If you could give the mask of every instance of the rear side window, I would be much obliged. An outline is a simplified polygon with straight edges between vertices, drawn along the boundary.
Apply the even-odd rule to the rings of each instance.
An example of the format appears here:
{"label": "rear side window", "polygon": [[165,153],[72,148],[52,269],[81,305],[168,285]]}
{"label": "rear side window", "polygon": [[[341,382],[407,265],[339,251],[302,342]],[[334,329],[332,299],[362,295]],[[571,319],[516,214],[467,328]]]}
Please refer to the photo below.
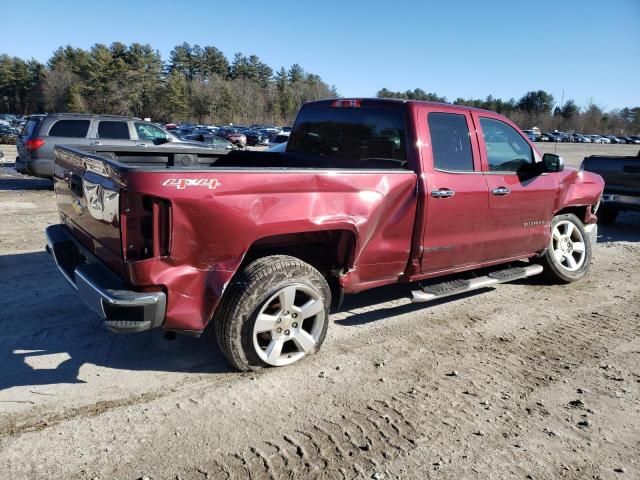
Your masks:
{"label": "rear side window", "polygon": [[428,113],[428,123],[431,140],[434,163],[436,169],[448,171],[474,171],[474,166],[471,145],[466,117],[460,114],[440,113]]}
{"label": "rear side window", "polygon": [[48,135],[56,137],[83,138],[86,137],[90,124],[89,120],[59,120],[53,124],[49,131]]}
{"label": "rear side window", "polygon": [[129,130],[127,122],[115,121],[100,121],[98,128],[98,138],[105,139],[120,139],[129,140],[130,138]]}
{"label": "rear side window", "polygon": [[534,161],[532,149],[527,141],[513,128],[509,125],[501,121],[493,119],[481,117],[480,122],[487,152],[487,160],[490,171],[496,171],[517,172],[525,170],[532,165]]}
{"label": "rear side window", "polygon": [[139,140],[150,141],[156,142],[157,141],[163,141],[167,139],[167,134],[160,128],[154,125],[146,123],[140,122],[136,122],[135,125],[136,130]]}
{"label": "rear side window", "polygon": [[40,119],[29,119],[23,128],[20,135],[24,137],[30,137],[34,135],[38,125],[39,125],[40,121]]}
{"label": "rear side window", "polygon": [[329,168],[381,168],[385,169],[406,168],[407,153],[403,109],[373,106],[365,106],[353,108],[334,108],[327,105],[306,107],[301,111],[288,141],[287,152],[306,154],[317,158],[318,162]]}

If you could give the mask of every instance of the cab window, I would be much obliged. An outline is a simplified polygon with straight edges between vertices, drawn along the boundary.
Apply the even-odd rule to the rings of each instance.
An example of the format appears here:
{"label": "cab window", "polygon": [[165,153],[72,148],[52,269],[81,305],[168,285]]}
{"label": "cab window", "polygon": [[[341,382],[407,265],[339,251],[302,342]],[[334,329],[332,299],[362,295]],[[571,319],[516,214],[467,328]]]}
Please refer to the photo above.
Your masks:
{"label": "cab window", "polygon": [[527,141],[511,126],[499,120],[480,117],[480,123],[486,148],[488,166],[490,171],[509,172],[515,173],[525,171],[533,165],[534,161],[533,152],[531,147]]}

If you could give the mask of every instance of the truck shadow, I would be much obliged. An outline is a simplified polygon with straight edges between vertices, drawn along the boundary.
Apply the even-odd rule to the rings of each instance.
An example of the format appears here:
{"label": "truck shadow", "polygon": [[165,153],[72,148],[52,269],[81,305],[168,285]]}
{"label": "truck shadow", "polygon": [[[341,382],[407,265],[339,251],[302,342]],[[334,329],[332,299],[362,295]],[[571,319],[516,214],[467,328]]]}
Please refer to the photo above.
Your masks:
{"label": "truck shadow", "polygon": [[598,239],[598,243],[625,241],[628,242],[640,242],[640,212],[622,212],[614,224],[609,226],[605,226],[599,225]]}
{"label": "truck shadow", "polygon": [[53,190],[53,182],[47,179],[32,177],[18,173],[12,168],[8,168],[11,164],[4,163],[0,169],[0,191],[37,190]]}
{"label": "truck shadow", "polygon": [[[483,294],[494,289],[492,288],[485,288],[458,294],[424,303],[410,303],[410,292],[412,288],[419,288],[415,284],[397,284],[378,288],[346,297],[340,310],[335,312],[340,318],[334,321],[339,324],[345,326],[357,326],[381,320],[393,316],[405,314],[424,309],[430,308]],[[357,311],[375,305],[375,309],[362,312]],[[384,306],[379,306],[389,302],[397,303]],[[406,298],[409,303],[401,301]],[[527,278],[526,282],[531,281]]]}
{"label": "truck shadow", "polygon": [[155,372],[215,373],[232,372],[231,368],[220,352],[210,328],[199,338],[179,336],[174,340],[166,340],[161,330],[128,335],[120,335],[109,332],[102,326],[99,318],[79,301],[72,289],[68,286],[47,254],[40,252],[0,256],[0,351],[0,390],[18,386],[48,385],[62,383],[84,383],[79,374],[82,367],[89,364],[114,369]]}

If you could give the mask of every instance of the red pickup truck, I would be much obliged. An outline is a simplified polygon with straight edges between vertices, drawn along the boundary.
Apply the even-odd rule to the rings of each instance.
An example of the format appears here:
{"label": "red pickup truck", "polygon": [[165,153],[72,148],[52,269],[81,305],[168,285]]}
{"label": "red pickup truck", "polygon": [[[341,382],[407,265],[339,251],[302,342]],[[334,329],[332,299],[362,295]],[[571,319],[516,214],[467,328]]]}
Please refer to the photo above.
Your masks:
{"label": "red pickup truck", "polygon": [[133,148],[117,147],[57,147],[54,179],[61,224],[47,228],[47,247],[64,275],[85,302],[105,319],[106,326],[116,332],[136,332],[160,326],[169,331],[198,335],[213,321],[220,347],[232,365],[241,370],[288,365],[318,350],[326,336],[330,307],[339,305],[343,295],[398,282],[410,284],[414,301],[425,301],[542,273],[554,282],[567,283],[581,278],[588,270],[596,234],[596,212],[604,187],[600,175],[566,168],[560,157],[540,152],[512,122],[496,113],[454,105],[382,99],[341,99],[307,103],[300,110],[285,152],[216,152],[210,149]]}

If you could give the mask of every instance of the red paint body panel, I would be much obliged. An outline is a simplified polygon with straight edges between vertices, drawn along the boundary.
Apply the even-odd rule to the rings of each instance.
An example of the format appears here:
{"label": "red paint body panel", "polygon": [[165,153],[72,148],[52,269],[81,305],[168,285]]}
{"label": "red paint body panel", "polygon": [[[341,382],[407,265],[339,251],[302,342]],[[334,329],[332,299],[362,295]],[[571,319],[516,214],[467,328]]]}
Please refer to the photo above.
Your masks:
{"label": "red paint body panel", "polygon": [[[138,261],[127,262],[128,281],[135,287],[162,285],[169,294],[165,328],[201,330],[209,320],[225,288],[251,246],[260,239],[281,234],[334,230],[344,230],[352,232],[356,241],[352,264],[347,274],[341,277],[341,283],[347,292],[361,291],[373,282],[386,283],[396,282],[404,273],[409,256],[416,207],[415,176],[414,172],[365,173],[319,171],[314,173],[298,171],[174,172],[135,172],[129,175],[127,188],[135,192],[170,199],[172,220],[172,248],[169,256]],[[211,191],[199,188],[179,189],[163,186],[164,181],[181,176],[196,179],[216,178],[220,186]]]}
{"label": "red paint body panel", "polygon": [[[523,180],[516,175],[488,172],[484,142],[478,126],[477,116],[487,116],[514,125],[497,114],[456,106],[422,102],[376,101],[393,103],[404,110],[408,165],[411,170],[249,169],[133,169],[118,171],[117,165],[107,162],[107,174],[122,184],[121,203],[122,238],[118,238],[119,225],[86,226],[73,218],[72,198],[67,187],[56,188],[60,210],[70,216],[62,218],[83,243],[136,290],[163,290],[168,297],[164,329],[202,331],[211,318],[226,288],[252,246],[276,236],[309,232],[345,232],[339,245],[348,260],[338,282],[347,293],[399,281],[411,281],[529,257],[545,248],[550,239],[549,222],[555,213],[570,206],[585,206],[585,221],[596,221],[586,208],[597,201],[604,187],[600,176],[568,169]],[[465,115],[468,124],[475,170],[466,174],[435,170],[426,115],[431,111]],[[170,221],[169,255],[156,255],[169,246],[154,238],[151,258],[139,259],[129,252],[129,243],[134,243],[136,230],[127,231],[127,221],[136,222],[136,211],[127,212],[127,203],[147,196],[160,202],[152,207],[153,222],[160,222],[162,204]],[[431,197],[431,192],[442,188],[453,189],[457,195],[447,199]],[[492,196],[492,188],[507,186],[513,194],[503,197]],[[128,259],[117,253],[116,243],[123,244]],[[55,183],[67,181],[60,171]],[[543,221],[529,228],[523,224]],[[532,146],[538,160],[541,154]]]}

